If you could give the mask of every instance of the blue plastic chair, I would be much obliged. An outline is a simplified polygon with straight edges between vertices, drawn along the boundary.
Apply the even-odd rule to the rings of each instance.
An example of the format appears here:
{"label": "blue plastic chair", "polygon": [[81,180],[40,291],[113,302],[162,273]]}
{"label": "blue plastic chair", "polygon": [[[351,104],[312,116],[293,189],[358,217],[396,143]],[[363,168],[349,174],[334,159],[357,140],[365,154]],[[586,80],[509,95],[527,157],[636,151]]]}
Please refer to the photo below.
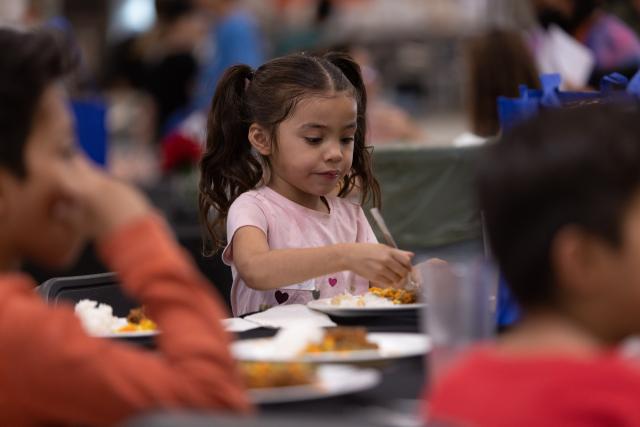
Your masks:
{"label": "blue plastic chair", "polygon": [[93,100],[72,100],[71,107],[75,117],[76,135],[80,145],[91,159],[99,165],[106,166],[107,158],[106,106],[104,102],[99,99]]}

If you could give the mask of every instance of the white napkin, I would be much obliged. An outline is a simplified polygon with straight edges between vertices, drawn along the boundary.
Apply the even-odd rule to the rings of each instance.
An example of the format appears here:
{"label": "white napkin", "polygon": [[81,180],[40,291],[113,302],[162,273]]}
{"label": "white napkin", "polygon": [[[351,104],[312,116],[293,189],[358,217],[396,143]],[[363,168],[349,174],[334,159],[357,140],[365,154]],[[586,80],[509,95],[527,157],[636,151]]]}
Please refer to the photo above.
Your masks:
{"label": "white napkin", "polygon": [[267,341],[260,351],[262,356],[268,358],[277,358],[288,359],[293,358],[302,353],[310,342],[320,343],[324,336],[325,330],[313,324],[306,320],[302,320],[293,325],[288,325],[287,327],[281,328],[275,336]]}
{"label": "white napkin", "polygon": [[222,319],[222,323],[226,331],[229,332],[238,333],[262,327],[258,324],[241,318],[228,318],[226,319]]}
{"label": "white napkin", "polygon": [[298,304],[281,305],[262,312],[246,316],[244,319],[255,323],[265,327],[284,328],[298,324],[302,322],[317,327],[331,327],[337,325],[325,314],[316,312],[308,308],[304,305]]}
{"label": "white napkin", "polygon": [[546,33],[542,35],[541,44],[536,53],[536,59],[540,70],[544,73],[560,73],[563,79],[563,83],[568,84],[574,87],[584,87],[587,83],[592,70],[595,64],[595,59],[593,53],[587,48],[560,28],[559,26],[552,25]]}

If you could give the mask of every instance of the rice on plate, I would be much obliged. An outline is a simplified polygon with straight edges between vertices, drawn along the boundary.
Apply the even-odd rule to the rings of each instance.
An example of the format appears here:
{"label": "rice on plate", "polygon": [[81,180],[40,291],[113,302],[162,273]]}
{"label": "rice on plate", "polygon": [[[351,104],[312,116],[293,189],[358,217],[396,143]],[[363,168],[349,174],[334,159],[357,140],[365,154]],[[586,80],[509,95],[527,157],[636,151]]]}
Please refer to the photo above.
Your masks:
{"label": "rice on plate", "polygon": [[331,305],[333,306],[350,308],[365,307],[391,307],[395,305],[392,301],[386,298],[375,295],[371,293],[366,293],[363,295],[353,295],[347,293],[341,294],[331,298]]}
{"label": "rice on plate", "polygon": [[118,317],[113,315],[113,310],[110,305],[91,300],[85,299],[78,302],[75,306],[75,314],[79,317],[86,332],[91,335],[98,336],[109,335],[117,332],[119,328],[127,325],[127,319]]}

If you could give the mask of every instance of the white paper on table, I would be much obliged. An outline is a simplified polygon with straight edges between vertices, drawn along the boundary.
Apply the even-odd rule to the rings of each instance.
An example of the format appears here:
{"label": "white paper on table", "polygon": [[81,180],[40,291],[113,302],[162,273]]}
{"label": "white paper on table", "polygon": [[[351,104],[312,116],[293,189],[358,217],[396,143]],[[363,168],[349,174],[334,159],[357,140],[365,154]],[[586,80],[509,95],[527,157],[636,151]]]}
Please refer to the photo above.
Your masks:
{"label": "white paper on table", "polygon": [[284,328],[298,324],[302,322],[318,327],[332,327],[337,325],[325,314],[316,312],[308,308],[304,305],[298,304],[292,304],[290,305],[281,305],[262,312],[246,316],[245,319],[265,327]]}
{"label": "white paper on table", "polygon": [[475,146],[484,144],[487,140],[487,138],[476,135],[470,132],[464,132],[456,137],[453,141],[453,145],[457,147]]}
{"label": "white paper on table", "polygon": [[541,32],[540,36],[539,45],[536,51],[536,59],[540,72],[545,73],[557,73],[561,74],[563,81],[563,85],[567,85],[574,88],[581,88],[586,86],[592,71],[595,65],[595,59],[593,54],[590,50],[568,34],[558,26],[552,24],[546,32]]}
{"label": "white paper on table", "polygon": [[222,319],[222,323],[226,331],[229,332],[237,333],[259,328],[262,326],[258,324],[241,318],[228,318],[226,319]]}

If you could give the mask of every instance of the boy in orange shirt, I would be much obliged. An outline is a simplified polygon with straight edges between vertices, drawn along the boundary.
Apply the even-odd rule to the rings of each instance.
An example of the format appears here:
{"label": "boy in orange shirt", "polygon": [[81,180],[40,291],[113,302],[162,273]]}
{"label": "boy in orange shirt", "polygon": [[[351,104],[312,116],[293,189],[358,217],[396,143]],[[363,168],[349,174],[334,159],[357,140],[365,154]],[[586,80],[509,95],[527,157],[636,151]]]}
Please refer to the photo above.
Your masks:
{"label": "boy in orange shirt", "polygon": [[[197,408],[241,412],[251,409],[228,349],[229,339],[219,322],[225,311],[208,284],[171,237],[168,228],[137,191],[113,180],[91,166],[77,150],[74,142],[72,121],[60,81],[69,68],[62,46],[52,35],[40,32],[21,32],[0,28],[0,246],[0,421],[5,426],[68,425],[109,426],[140,412],[161,408]],[[102,259],[118,273],[128,294],[141,302],[162,331],[157,340],[157,352],[151,353],[119,343],[87,336],[70,307],[49,307],[33,292],[34,280],[17,272],[23,258],[49,266],[62,266],[74,260],[86,239],[94,239]]]}
{"label": "boy in orange shirt", "polygon": [[518,426],[640,426],[640,363],[623,358],[618,345],[628,336],[640,333],[640,115],[636,108],[591,107],[546,113],[516,128],[488,150],[479,170],[479,202],[484,215],[493,252],[524,313],[522,321],[494,344],[481,346],[472,351],[432,387],[428,400],[429,418],[458,425],[483,427]]}

